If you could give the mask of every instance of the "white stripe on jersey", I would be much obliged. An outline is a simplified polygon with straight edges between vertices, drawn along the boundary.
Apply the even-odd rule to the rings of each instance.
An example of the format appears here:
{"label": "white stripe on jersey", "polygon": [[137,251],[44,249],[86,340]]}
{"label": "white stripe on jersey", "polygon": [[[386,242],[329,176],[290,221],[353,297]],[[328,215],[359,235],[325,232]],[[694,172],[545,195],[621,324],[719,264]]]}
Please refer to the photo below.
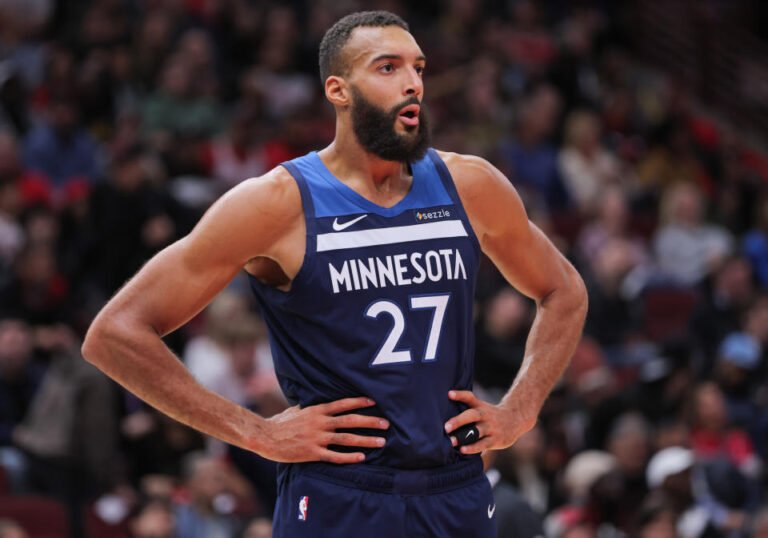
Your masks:
{"label": "white stripe on jersey", "polygon": [[457,237],[464,237],[469,236],[461,220],[446,220],[437,222],[385,228],[380,228],[357,231],[318,234],[317,239],[317,251],[321,252],[390,244],[411,242],[431,239]]}

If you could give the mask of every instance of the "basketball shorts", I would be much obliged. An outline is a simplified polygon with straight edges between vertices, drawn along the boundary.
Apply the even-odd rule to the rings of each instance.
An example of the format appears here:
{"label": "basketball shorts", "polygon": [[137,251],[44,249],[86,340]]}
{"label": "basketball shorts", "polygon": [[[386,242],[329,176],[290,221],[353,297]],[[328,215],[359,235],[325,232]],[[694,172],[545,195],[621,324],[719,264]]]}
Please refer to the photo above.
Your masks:
{"label": "basketball shorts", "polygon": [[274,515],[273,538],[473,538],[496,538],[495,504],[491,488],[478,457],[449,466],[426,470],[399,470],[362,464],[344,466],[324,463],[280,464],[278,470],[278,497]]}

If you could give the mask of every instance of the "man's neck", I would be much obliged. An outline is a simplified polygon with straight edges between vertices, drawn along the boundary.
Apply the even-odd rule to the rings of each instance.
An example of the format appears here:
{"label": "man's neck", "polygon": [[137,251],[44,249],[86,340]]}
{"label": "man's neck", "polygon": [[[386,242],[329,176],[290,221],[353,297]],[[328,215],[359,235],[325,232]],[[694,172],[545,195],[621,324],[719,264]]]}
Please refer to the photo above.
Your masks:
{"label": "man's neck", "polygon": [[345,183],[352,183],[370,188],[380,193],[397,192],[410,185],[409,167],[404,163],[393,161],[388,161],[366,151],[359,143],[351,130],[341,131],[337,129],[337,136],[329,146],[319,152],[320,156],[325,164],[334,175]]}

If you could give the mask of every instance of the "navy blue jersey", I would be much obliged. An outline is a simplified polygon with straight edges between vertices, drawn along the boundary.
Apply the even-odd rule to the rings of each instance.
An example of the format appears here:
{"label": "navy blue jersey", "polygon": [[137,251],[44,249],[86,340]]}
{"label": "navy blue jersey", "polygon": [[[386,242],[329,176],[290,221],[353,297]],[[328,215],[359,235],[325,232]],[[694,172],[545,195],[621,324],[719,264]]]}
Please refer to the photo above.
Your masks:
{"label": "navy blue jersey", "polygon": [[306,406],[358,395],[375,399],[377,406],[362,412],[384,417],[391,422],[384,448],[367,451],[366,463],[401,468],[424,468],[450,464],[462,458],[444,431],[444,423],[466,407],[447,398],[449,389],[470,389],[473,376],[473,300],[480,249],[446,166],[434,150],[412,165],[413,182],[409,193],[397,204],[387,209],[369,201],[334,177],[315,152],[283,164],[299,185],[306,224],[306,249],[302,266],[287,293],[250,278],[268,327],[276,373],[288,401]]}

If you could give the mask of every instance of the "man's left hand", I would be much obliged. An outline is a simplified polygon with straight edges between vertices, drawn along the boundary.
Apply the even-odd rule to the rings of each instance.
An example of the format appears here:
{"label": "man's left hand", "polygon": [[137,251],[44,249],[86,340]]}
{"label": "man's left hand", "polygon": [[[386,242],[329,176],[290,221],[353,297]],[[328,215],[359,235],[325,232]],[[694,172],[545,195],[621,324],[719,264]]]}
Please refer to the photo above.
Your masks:
{"label": "man's left hand", "polygon": [[[478,454],[486,450],[502,449],[510,446],[523,434],[531,429],[535,424],[535,418],[530,420],[526,418],[526,414],[514,410],[508,401],[497,405],[490,404],[479,399],[470,391],[460,390],[453,390],[448,393],[449,399],[466,404],[469,408],[446,422],[445,427],[446,433],[450,434],[464,425],[474,424],[479,434],[479,441],[461,447],[460,452],[465,455]],[[452,435],[451,442],[455,448],[458,444],[456,437]]]}

